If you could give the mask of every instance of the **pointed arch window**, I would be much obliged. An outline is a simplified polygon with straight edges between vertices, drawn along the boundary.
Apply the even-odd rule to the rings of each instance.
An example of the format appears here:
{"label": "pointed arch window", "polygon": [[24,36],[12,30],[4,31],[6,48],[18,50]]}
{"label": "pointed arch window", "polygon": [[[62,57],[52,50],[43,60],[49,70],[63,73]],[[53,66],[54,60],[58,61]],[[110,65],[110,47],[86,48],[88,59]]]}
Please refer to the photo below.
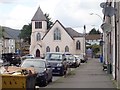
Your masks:
{"label": "pointed arch window", "polygon": [[57,52],[61,51],[60,50],[58,46],[55,48],[56,53]]}
{"label": "pointed arch window", "polygon": [[59,29],[57,27],[54,31],[54,40],[61,40],[61,33]]}
{"label": "pointed arch window", "polygon": [[67,45],[65,48],[65,52],[69,52],[69,47]]}
{"label": "pointed arch window", "polygon": [[37,38],[36,36],[37,41],[40,41],[41,40],[41,36],[40,33],[37,33]]}
{"label": "pointed arch window", "polygon": [[46,48],[46,52],[50,52],[50,47],[48,45]]}
{"label": "pointed arch window", "polygon": [[80,50],[81,48],[81,44],[79,40],[76,42],[76,50]]}

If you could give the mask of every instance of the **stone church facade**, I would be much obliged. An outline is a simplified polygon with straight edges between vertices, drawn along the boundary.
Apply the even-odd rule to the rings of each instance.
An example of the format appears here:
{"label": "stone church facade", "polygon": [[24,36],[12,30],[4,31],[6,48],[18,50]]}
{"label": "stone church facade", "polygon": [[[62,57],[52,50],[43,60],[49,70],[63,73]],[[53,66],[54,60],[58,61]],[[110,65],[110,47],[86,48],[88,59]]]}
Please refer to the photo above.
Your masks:
{"label": "stone church facade", "polygon": [[36,55],[34,56],[37,57],[43,57],[46,53],[47,52],[67,52],[69,53],[78,55],[82,53],[85,53],[85,39],[83,34],[79,33],[71,28],[67,28],[62,25],[59,20],[56,20],[52,27],[48,30],[47,29],[47,20],[42,11],[39,7],[32,19],[31,21],[32,23],[32,30],[31,37],[30,54]]}

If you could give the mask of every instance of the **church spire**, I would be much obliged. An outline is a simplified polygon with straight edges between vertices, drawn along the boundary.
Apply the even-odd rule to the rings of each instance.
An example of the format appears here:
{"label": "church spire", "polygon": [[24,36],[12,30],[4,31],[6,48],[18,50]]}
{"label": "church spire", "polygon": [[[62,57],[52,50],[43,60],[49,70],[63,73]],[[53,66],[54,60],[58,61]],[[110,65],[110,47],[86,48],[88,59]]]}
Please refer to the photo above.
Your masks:
{"label": "church spire", "polygon": [[32,19],[32,21],[46,21],[47,20],[42,11],[40,7],[40,5],[37,10]]}

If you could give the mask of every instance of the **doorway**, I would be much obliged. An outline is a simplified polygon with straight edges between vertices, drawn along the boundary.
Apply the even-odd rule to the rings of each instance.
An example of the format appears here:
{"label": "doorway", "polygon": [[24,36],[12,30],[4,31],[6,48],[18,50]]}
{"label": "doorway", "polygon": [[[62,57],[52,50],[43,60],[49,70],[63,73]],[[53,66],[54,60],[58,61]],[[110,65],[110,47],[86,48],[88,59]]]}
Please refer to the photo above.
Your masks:
{"label": "doorway", "polygon": [[38,48],[36,51],[36,57],[40,57],[40,50]]}

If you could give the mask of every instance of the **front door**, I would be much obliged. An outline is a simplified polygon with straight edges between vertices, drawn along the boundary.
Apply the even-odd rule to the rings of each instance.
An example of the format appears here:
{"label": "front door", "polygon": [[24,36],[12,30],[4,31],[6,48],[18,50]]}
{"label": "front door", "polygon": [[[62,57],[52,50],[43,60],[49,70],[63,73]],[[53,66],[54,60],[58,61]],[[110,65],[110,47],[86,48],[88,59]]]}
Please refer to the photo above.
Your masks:
{"label": "front door", "polygon": [[36,51],[36,57],[40,57],[40,50],[38,48]]}

